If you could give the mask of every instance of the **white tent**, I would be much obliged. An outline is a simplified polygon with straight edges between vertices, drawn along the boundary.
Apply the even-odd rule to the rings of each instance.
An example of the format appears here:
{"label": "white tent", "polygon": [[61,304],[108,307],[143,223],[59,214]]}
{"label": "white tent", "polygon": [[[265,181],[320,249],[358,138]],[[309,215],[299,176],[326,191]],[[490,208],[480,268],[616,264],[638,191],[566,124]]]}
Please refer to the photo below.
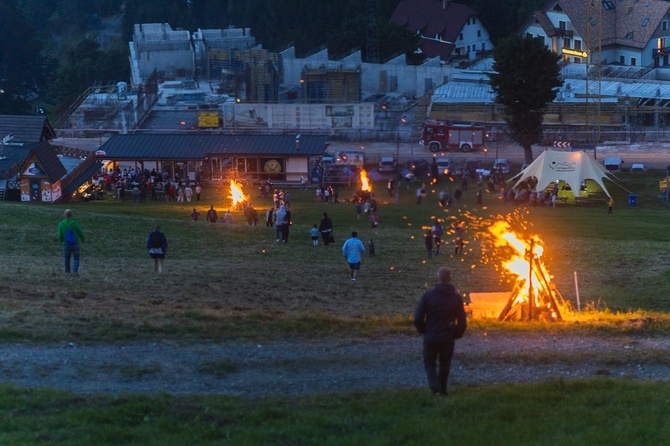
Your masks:
{"label": "white tent", "polygon": [[588,179],[597,182],[608,197],[612,197],[601,179],[614,176],[612,174],[585,152],[563,152],[546,150],[515,178],[519,177],[514,187],[530,177],[535,177],[537,181],[536,190],[540,191],[545,189],[552,182],[558,180],[565,181],[573,191],[579,191],[583,181]]}

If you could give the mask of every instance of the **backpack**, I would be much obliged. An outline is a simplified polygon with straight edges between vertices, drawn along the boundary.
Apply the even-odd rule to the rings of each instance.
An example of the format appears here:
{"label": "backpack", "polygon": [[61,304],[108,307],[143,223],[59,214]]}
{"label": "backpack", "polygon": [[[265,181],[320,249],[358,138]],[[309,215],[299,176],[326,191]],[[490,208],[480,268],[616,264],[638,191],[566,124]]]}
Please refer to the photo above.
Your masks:
{"label": "backpack", "polygon": [[163,244],[162,238],[160,233],[158,232],[153,232],[150,237],[150,247],[153,248],[162,248]]}
{"label": "backpack", "polygon": [[70,244],[76,244],[77,242],[77,238],[75,233],[72,229],[68,229],[64,235],[64,239],[65,243]]}

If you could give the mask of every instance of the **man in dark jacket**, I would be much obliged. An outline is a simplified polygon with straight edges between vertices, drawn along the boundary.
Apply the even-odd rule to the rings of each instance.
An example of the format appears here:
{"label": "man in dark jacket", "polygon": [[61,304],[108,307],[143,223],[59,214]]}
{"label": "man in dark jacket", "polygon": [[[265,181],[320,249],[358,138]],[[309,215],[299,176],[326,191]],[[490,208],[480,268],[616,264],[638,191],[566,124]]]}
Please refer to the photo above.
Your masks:
{"label": "man in dark jacket", "polygon": [[[450,370],[450,365],[454,350],[455,340],[462,337],[466,329],[466,319],[462,298],[451,283],[451,272],[449,268],[443,267],[438,270],[438,277],[439,283],[432,289],[424,294],[415,311],[414,322],[417,331],[423,335],[423,360],[430,388],[434,395],[447,396],[447,382]],[[439,370],[437,366],[439,360]]]}
{"label": "man in dark jacket", "polygon": [[329,246],[330,242],[330,238],[332,237],[333,225],[331,218],[328,216],[327,212],[323,212],[323,217],[320,222],[319,229],[322,236],[323,242],[325,246]]}

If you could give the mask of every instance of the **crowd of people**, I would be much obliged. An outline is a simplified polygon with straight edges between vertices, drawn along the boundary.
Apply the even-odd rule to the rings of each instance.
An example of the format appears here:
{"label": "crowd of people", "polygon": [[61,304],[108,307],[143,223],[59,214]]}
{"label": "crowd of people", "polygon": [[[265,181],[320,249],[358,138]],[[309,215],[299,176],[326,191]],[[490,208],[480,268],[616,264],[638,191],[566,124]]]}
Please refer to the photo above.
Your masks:
{"label": "crowd of people", "polygon": [[150,170],[146,169],[142,170],[131,168],[122,169],[118,167],[100,174],[93,175],[93,190],[94,198],[100,198],[101,194],[108,193],[114,198],[122,201],[131,200],[135,203],[145,203],[148,199],[181,202],[201,201],[202,187],[198,180],[181,179],[180,174],[176,171],[173,176],[166,170],[159,173],[154,169]]}

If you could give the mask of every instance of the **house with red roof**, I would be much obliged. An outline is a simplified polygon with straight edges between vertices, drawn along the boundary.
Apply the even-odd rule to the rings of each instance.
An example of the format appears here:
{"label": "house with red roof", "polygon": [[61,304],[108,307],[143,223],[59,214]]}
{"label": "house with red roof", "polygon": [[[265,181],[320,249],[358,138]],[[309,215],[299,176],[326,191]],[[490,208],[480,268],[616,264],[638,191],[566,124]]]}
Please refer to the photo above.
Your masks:
{"label": "house with red roof", "polygon": [[431,58],[439,57],[442,61],[450,63],[466,60],[473,60],[479,56],[492,51],[494,47],[490,39],[488,32],[479,19],[478,12],[468,6],[445,0],[402,0],[395,9],[390,21],[420,36],[421,40],[417,51]]}

